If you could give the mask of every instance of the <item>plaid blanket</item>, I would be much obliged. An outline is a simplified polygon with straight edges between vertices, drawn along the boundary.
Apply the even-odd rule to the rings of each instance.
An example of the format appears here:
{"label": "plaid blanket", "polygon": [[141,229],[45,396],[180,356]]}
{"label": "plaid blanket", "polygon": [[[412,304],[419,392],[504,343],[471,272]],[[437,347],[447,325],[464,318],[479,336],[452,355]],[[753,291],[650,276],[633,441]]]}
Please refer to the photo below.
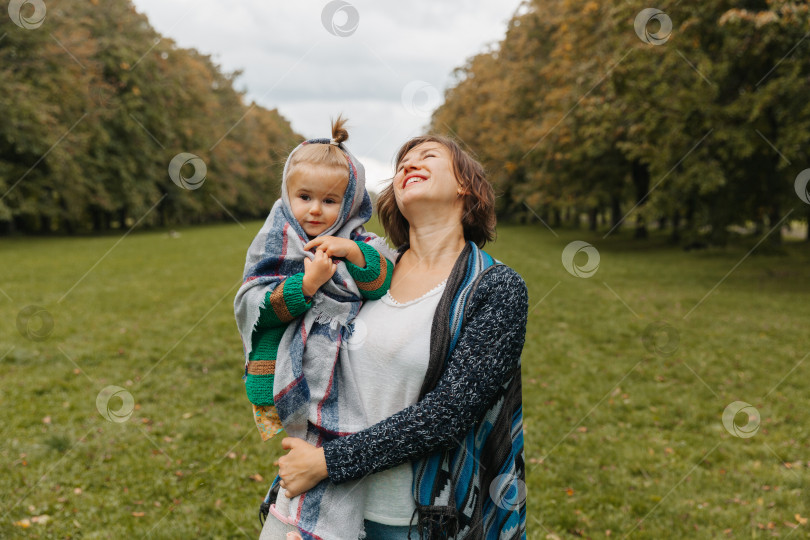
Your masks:
{"label": "plaid blanket", "polygon": [[[353,381],[339,379],[340,345],[351,336],[352,323],[362,304],[362,297],[345,264],[340,262],[334,276],[314,294],[312,307],[300,318],[290,323],[283,334],[277,353],[274,386],[274,400],[283,426],[290,436],[302,438],[317,446],[335,437],[355,432],[368,426]],[[304,258],[314,256],[302,248],[309,239],[292,214],[286,181],[289,157],[284,170],[281,199],[275,203],[267,219],[248,250],[242,283],[234,302],[235,317],[242,339],[247,364],[252,345],[252,333],[266,295],[291,275],[304,271]],[[327,480],[306,493],[289,501],[289,515],[305,538],[357,538],[362,530],[364,493],[361,482],[335,485]],[[349,178],[338,220],[321,235],[336,236],[367,242],[391,261],[396,255],[381,238],[365,231],[363,226],[371,217],[372,205],[365,187],[364,168],[341,143],[349,163]],[[328,144],[330,139],[313,139],[303,143],[290,154],[307,144]]]}

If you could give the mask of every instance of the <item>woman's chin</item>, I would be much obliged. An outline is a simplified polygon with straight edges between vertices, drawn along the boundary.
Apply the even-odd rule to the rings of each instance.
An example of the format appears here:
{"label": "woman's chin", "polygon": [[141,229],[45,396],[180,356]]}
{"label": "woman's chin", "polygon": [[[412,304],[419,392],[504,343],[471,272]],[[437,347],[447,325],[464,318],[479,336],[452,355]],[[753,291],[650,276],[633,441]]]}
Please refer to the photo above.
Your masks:
{"label": "woman's chin", "polygon": [[429,186],[416,186],[403,190],[399,195],[398,200],[402,206],[408,206],[413,204],[422,205],[422,204],[441,207],[444,206],[448,207],[452,206],[457,199],[457,197],[439,193],[435,190],[425,189]]}

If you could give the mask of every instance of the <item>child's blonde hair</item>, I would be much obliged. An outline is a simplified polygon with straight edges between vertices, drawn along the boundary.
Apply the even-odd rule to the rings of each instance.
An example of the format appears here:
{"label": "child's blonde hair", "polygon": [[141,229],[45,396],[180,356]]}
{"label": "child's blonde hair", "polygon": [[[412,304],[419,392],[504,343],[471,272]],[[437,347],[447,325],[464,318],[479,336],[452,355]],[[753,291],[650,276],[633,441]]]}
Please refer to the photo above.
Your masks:
{"label": "child's blonde hair", "polygon": [[344,172],[347,182],[349,177],[348,162],[345,153],[336,145],[347,140],[350,135],[345,127],[347,120],[340,114],[336,120],[332,120],[332,144],[308,144],[300,148],[291,156],[287,169],[287,177],[291,176],[294,171],[308,165],[323,166]]}

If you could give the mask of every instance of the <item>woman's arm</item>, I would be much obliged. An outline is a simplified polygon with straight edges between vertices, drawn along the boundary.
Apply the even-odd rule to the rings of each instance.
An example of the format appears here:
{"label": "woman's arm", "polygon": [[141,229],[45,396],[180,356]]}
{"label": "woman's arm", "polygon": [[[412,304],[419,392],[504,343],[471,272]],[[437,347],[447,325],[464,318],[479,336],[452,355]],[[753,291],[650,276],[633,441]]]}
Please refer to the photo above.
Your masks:
{"label": "woman's arm", "polygon": [[510,268],[503,266],[489,271],[482,279],[468,306],[467,319],[446,369],[435,388],[417,403],[360,432],[324,443],[323,452],[329,479],[336,483],[356,479],[459,444],[464,435],[480,419],[502,387],[516,372],[525,337],[528,306],[528,295],[523,279]]}
{"label": "woman's arm", "polygon": [[360,478],[459,444],[466,433],[481,418],[503,385],[514,375],[520,375],[517,369],[524,342],[528,307],[528,295],[524,281],[513,269],[503,266],[490,270],[482,279],[468,306],[467,318],[447,367],[435,388],[417,403],[362,431],[330,441],[317,448],[300,439],[284,438],[282,447],[291,451],[279,459],[279,473],[282,478],[281,486],[290,498],[310,489],[326,477],[337,483]]}

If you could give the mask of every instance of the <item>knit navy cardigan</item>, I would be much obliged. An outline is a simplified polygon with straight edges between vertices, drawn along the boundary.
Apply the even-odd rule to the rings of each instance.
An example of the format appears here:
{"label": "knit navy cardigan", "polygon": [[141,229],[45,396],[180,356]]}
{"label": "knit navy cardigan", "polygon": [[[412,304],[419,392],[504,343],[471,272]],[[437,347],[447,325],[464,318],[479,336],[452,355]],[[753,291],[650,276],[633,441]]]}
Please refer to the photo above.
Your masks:
{"label": "knit navy cardigan", "polygon": [[[323,445],[328,474],[332,482],[339,483],[360,478],[458,445],[470,429],[479,423],[487,410],[503,393],[504,384],[514,378],[517,382],[517,394],[513,408],[520,408],[520,357],[524,343],[528,311],[528,294],[524,280],[512,269],[502,263],[489,269],[483,275],[465,310],[463,328],[447,364],[442,366],[442,351],[447,351],[451,337],[446,331],[449,306],[464,276],[469,246],[461,253],[448,280],[432,324],[430,361],[419,401],[388,418],[360,432],[331,440]],[[499,436],[495,433],[493,438],[509,445],[509,422],[505,421],[494,427],[494,431],[506,430]],[[486,479],[486,456],[482,456],[482,480]],[[503,449],[495,448],[493,452],[493,459],[502,458]],[[522,447],[519,468],[523,476]],[[481,481],[481,489],[486,490],[489,482]],[[525,531],[519,531],[517,537],[525,537]]]}

